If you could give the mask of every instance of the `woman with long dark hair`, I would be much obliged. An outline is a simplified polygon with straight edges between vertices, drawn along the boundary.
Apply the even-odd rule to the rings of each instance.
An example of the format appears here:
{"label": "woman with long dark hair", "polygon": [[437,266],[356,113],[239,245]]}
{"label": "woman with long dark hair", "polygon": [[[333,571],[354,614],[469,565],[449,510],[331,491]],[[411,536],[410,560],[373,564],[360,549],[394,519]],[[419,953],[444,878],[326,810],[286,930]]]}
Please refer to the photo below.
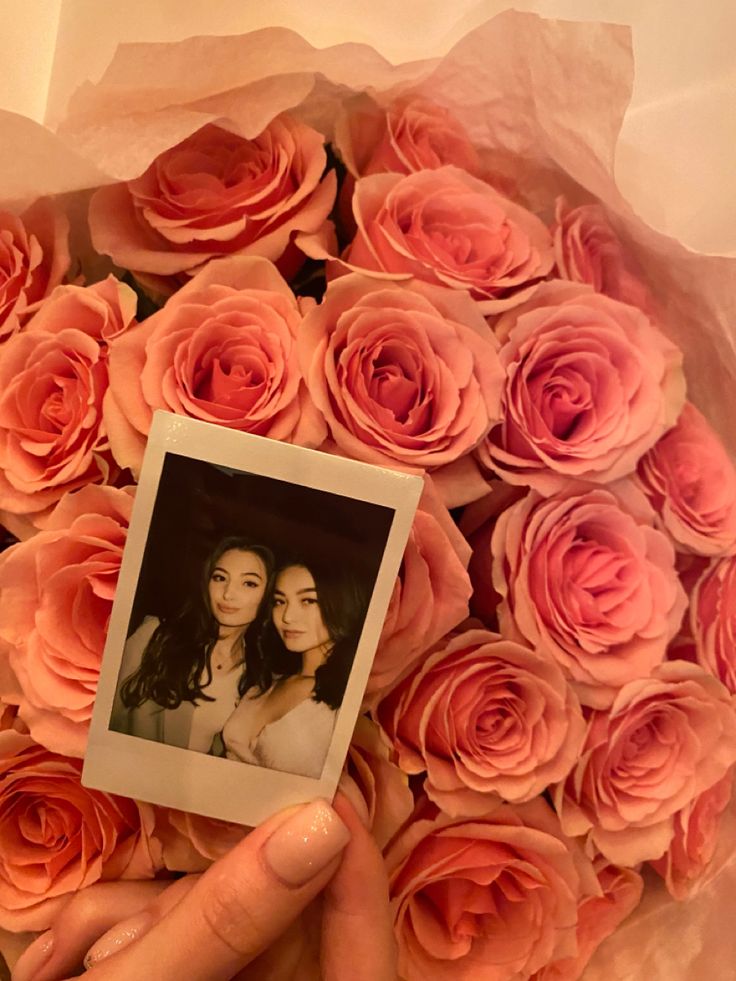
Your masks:
{"label": "woman with long dark hair", "polygon": [[218,542],[203,565],[199,592],[189,599],[175,616],[163,621],[148,616],[126,642],[120,675],[123,680],[118,689],[109,726],[118,731],[198,751],[209,752],[213,738],[221,729],[238,701],[247,652],[256,648],[274,564],[270,550],[241,537],[227,537]]}
{"label": "woman with long dark hair", "polygon": [[320,776],[332,737],[337,711],[342,703],[367,608],[367,590],[348,570],[314,560],[295,559],[281,565],[274,578],[270,609],[258,645],[247,652],[246,669],[241,681],[241,701],[222,729],[225,752],[229,758],[311,777]]}

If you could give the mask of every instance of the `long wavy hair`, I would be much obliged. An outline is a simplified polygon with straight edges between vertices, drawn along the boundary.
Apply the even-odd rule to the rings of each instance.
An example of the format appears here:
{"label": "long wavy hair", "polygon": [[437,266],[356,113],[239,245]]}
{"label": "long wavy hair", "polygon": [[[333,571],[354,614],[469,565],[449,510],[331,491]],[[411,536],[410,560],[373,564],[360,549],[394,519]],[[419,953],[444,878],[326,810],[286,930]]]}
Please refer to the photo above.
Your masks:
{"label": "long wavy hair", "polygon": [[[369,595],[367,587],[351,569],[336,567],[320,560],[297,557],[280,564],[273,579],[274,585],[280,573],[291,567],[302,567],[308,570],[314,580],[322,618],[330,636],[332,647],[325,661],[316,671],[313,700],[326,703],[334,711],[341,706],[367,610]],[[257,644],[246,648],[246,669],[240,681],[240,695],[253,688],[264,694],[277,681],[300,673],[302,664],[301,654],[288,651],[280,637],[273,621],[273,587],[270,591],[267,612]]]}
{"label": "long wavy hair", "polygon": [[269,604],[274,563],[273,554],[269,549],[242,537],[231,536],[221,539],[210,553],[202,568],[198,593],[188,600],[177,613],[159,624],[145,648],[140,666],[121,686],[121,700],[126,707],[134,708],[150,700],[167,709],[177,709],[183,702],[214,701],[205,691],[212,680],[211,654],[218,637],[219,625],[211,610],[209,595],[209,583],[214,570],[223,554],[232,550],[252,553],[258,556],[265,566],[267,578],[263,597],[255,619],[244,632],[242,639],[244,653],[256,648],[264,616]]}

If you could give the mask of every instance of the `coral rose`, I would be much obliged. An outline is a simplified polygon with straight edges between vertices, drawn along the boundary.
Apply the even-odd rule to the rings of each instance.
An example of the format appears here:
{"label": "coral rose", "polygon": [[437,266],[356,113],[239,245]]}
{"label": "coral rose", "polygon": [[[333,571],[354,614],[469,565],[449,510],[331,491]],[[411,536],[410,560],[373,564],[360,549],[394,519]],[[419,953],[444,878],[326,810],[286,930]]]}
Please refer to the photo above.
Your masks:
{"label": "coral rose", "polygon": [[481,818],[454,820],[427,807],[398,837],[386,855],[399,949],[399,974],[404,981],[456,981],[457,977],[481,981],[517,981],[526,978],[552,960],[574,955],[580,878],[570,845],[562,838],[557,821],[543,800],[539,799],[518,806],[503,805]]}
{"label": "coral rose", "polygon": [[415,278],[436,285],[470,292],[484,313],[494,313],[520,302],[532,291],[531,286],[550,272],[554,260],[549,232],[538,218],[488,185],[455,167],[448,166],[407,175],[377,174],[357,180],[353,200],[353,210],[358,232],[342,259],[352,269],[382,278]]}
{"label": "coral rose", "polygon": [[586,730],[579,703],[555,662],[488,631],[469,629],[433,652],[379,704],[375,715],[395,747],[401,767],[408,773],[427,773],[423,790],[442,810],[454,817],[485,814],[500,798],[513,802],[530,800],[550,784],[564,778],[576,762]]}
{"label": "coral rose", "polygon": [[170,871],[191,873],[202,872],[239,842],[249,830],[246,826],[201,815],[162,807],[154,807],[155,816],[154,837],[162,848],[162,865]]}
{"label": "coral rose", "polygon": [[361,806],[367,810],[369,830],[380,848],[384,848],[409,818],[414,808],[414,797],[409,787],[407,774],[390,759],[389,750],[383,740],[378,726],[366,716],[359,716],[354,731],[340,784],[341,789],[351,800],[356,801],[360,813]]}
{"label": "coral rose", "polygon": [[0,508],[7,513],[1,517],[8,524],[7,515],[28,515],[35,522],[67,492],[88,483],[104,482],[110,476],[109,446],[102,413],[102,401],[108,385],[108,348],[105,338],[111,328],[116,334],[130,326],[135,307],[133,290],[112,280],[88,288],[64,287],[51,298],[29,327],[0,347]]}
{"label": "coral rose", "polygon": [[690,627],[695,643],[696,659],[701,666],[723,682],[732,693],[736,694],[736,556],[710,562],[697,582],[691,598],[690,611]]}
{"label": "coral rose", "polygon": [[610,223],[603,207],[598,204],[585,204],[571,209],[563,198],[558,198],[556,205],[556,220],[552,229],[557,273],[561,279],[590,284],[596,291],[628,304],[646,309],[652,304],[647,289],[632,271],[622,246]]}
{"label": "coral rose", "polygon": [[371,705],[379,694],[387,689],[408,672],[421,655],[467,617],[471,588],[467,570],[471,549],[454,524],[450,515],[441,503],[431,500],[426,492],[415,515],[403,555],[401,567],[393,591],[366,690]]}
{"label": "coral rose", "polygon": [[307,314],[298,337],[299,358],[309,392],[325,419],[335,442],[343,455],[373,463],[410,469],[439,468],[456,460],[473,449],[497,417],[503,377],[491,332],[469,296],[420,284],[384,284],[352,274],[331,283],[321,304]]}
{"label": "coral rose", "polygon": [[0,734],[0,926],[14,931],[45,930],[70,894],[101,880],[151,878],[160,864],[159,848],[150,837],[153,825],[153,811],[150,806],[85,788],[80,784],[81,762],[57,756],[34,744],[30,738],[8,729]]}
{"label": "coral rose", "polygon": [[297,359],[296,338],[303,321],[296,298],[272,264],[260,258],[239,256],[211,262],[157,312],[115,344],[110,356],[110,389],[105,402],[104,411],[112,452],[120,466],[139,471],[154,411],[161,409],[269,438],[292,441],[315,447],[323,441],[327,429],[306,395]]}
{"label": "coral rose", "polygon": [[499,355],[507,373],[502,422],[492,430],[480,451],[482,462],[510,483],[531,485],[545,495],[553,494],[573,478],[604,484],[632,472],[643,454],[675,423],[684,403],[685,389],[681,354],[641,311],[594,292],[588,286],[554,281],[540,285],[528,303],[500,317],[494,329],[503,342]]}
{"label": "coral rose", "polygon": [[406,174],[425,169],[436,169],[445,165],[453,165],[471,174],[477,174],[480,168],[478,156],[465,129],[448,109],[420,96],[404,94],[384,109],[365,96],[360,96],[347,105],[338,119],[335,132],[335,145],[350,174],[355,177],[384,172]]}
{"label": "coral rose", "polygon": [[133,290],[111,274],[105,279],[87,287],[72,285],[60,286],[46,299],[28,325],[28,330],[56,333],[72,327],[85,333],[102,344],[109,344],[136,324],[137,298]]}
{"label": "coral rose", "polygon": [[334,202],[336,183],[333,170],[323,178],[327,158],[321,133],[284,114],[276,118],[255,138],[247,139],[211,123],[157,157],[139,179],[98,189],[91,202],[89,220],[95,250],[110,255],[118,265],[131,270],[160,290],[171,293],[183,274],[191,275],[207,261],[222,255],[243,254],[262,256],[273,261],[281,260],[297,232],[317,232],[324,224]]}
{"label": "coral rose", "polygon": [[8,647],[0,656],[14,674],[9,678],[0,671],[0,697],[19,705],[19,713],[36,741],[56,752],[75,757],[84,756],[88,725],[97,688],[99,669],[132,506],[132,491],[90,485],[64,497],[50,517],[45,530],[0,554],[0,640]]}
{"label": "coral rose", "polygon": [[70,265],[68,242],[69,225],[67,220],[48,200],[40,199],[20,216],[0,211],[0,343],[17,332],[38,307],[39,303],[61,282]]}
{"label": "coral rose", "polygon": [[675,570],[675,552],[668,538],[652,526],[655,518],[643,495],[624,480],[606,489],[581,490],[545,499],[533,491],[500,515],[492,539],[494,586],[504,599],[498,610],[502,634],[521,638],[558,662],[575,685],[583,704],[601,707],[611,704],[618,688],[630,680],[645,676],[664,659],[668,643],[676,634],[688,602]]}
{"label": "coral rose", "polygon": [[736,469],[719,438],[703,416],[691,403],[687,402],[676,424],[639,461],[637,473],[640,483],[666,528],[681,550],[708,556],[736,552]]}
{"label": "coral rose", "polygon": [[615,932],[618,927],[639,904],[643,890],[643,877],[634,869],[619,867],[608,862],[601,854],[592,861],[599,885],[599,892],[581,896],[578,906],[577,941],[578,952],[575,956],[554,961],[533,975],[532,981],[579,981],[589,960],[602,941]]}
{"label": "coral rose", "polygon": [[611,862],[631,867],[642,861],[660,859],[674,839],[676,814],[723,778],[736,759],[736,710],[727,688],[696,665],[678,660],[657,665],[650,676],[624,685],[608,712],[594,711],[589,720],[586,741],[577,766],[555,790],[554,800],[565,833],[575,836],[589,833],[593,843]]}
{"label": "coral rose", "polygon": [[391,172],[404,174],[426,169],[435,169],[450,164],[478,177],[480,161],[465,129],[448,109],[418,95],[404,94],[385,107],[380,106],[364,93],[347,102],[336,122],[333,145],[348,170],[338,198],[338,214],[344,231],[351,237],[355,234],[356,228],[352,212],[352,200],[356,178],[375,173]]}
{"label": "coral rose", "polygon": [[659,859],[650,864],[662,876],[671,895],[678,900],[685,900],[703,884],[716,850],[722,815],[730,801],[733,781],[733,768],[727,775],[712,787],[700,794],[675,815],[673,838],[667,852]]}

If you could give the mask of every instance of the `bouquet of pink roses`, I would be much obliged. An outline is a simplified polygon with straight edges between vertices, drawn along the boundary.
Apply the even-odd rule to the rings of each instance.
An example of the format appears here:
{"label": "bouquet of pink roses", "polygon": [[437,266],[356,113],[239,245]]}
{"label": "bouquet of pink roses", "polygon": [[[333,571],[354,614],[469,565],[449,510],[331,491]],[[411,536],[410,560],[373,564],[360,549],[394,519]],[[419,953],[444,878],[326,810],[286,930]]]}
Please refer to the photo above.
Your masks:
{"label": "bouquet of pink roses", "polygon": [[[517,14],[479,28],[441,61],[394,68],[358,46],[317,51],[286,30],[236,38],[198,38],[151,53],[147,45],[122,50],[100,83],[79,90],[58,133],[45,135],[52,154],[72,144],[78,157],[65,178],[68,194],[0,215],[0,516],[5,532],[0,573],[0,925],[14,932],[47,930],[72,894],[98,881],[159,877],[203,869],[245,833],[242,827],[84,789],[79,778],[105,634],[147,434],[156,409],[425,476],[425,490],[398,577],[342,783],[364,799],[388,868],[402,979],[579,979],[597,945],[631,913],[659,876],[674,899],[684,900],[717,871],[716,848],[736,761],[736,470],[724,445],[734,438],[718,388],[735,370],[723,319],[727,263],[690,254],[642,225],[619,197],[609,171],[630,72],[619,29],[555,24]],[[579,85],[559,81],[574,64]],[[181,63],[194,67],[183,88]]]}

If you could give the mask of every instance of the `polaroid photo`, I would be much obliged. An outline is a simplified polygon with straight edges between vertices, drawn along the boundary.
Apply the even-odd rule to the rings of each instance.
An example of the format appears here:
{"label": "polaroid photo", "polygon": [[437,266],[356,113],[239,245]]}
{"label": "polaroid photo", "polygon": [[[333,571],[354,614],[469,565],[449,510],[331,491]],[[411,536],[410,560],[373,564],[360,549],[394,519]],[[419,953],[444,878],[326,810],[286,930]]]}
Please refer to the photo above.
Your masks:
{"label": "polaroid photo", "polygon": [[251,826],[285,806],[334,795],[423,483],[421,478],[157,411],[150,432],[110,622],[82,778],[85,786]]}

